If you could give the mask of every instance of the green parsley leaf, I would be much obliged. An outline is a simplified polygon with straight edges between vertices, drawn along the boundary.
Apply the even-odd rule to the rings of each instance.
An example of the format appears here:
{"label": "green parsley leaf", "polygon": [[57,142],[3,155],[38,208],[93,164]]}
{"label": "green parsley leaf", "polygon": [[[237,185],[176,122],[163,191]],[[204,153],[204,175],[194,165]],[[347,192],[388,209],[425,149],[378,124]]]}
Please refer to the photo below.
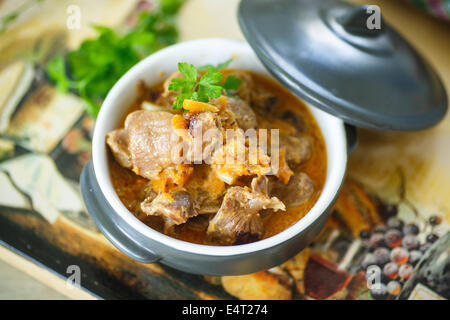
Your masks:
{"label": "green parsley leaf", "polygon": [[178,110],[183,108],[183,104],[184,100],[186,100],[192,98],[192,93],[188,92],[190,93],[181,93],[178,95],[177,96],[174,104],[173,107],[174,110]]}
{"label": "green parsley leaf", "polygon": [[65,66],[65,62],[63,57],[61,56],[57,56],[52,59],[52,60],[48,62],[47,66],[47,70],[46,70],[49,77],[54,80],[57,85],[57,89],[65,93],[68,91],[69,87],[69,80],[66,73]]}
{"label": "green parsley leaf", "polygon": [[197,93],[198,95],[198,100],[202,102],[209,102],[209,101],[214,99],[220,97],[221,94],[224,88],[219,85],[199,85],[199,88]]}
{"label": "green parsley leaf", "polygon": [[223,70],[227,68],[228,68],[228,67],[231,63],[233,59],[231,57],[230,59],[224,62],[217,65],[216,68],[217,71]]}
{"label": "green parsley leaf", "polygon": [[184,78],[174,78],[171,82],[169,86],[169,90],[176,92],[189,92],[194,89],[197,83],[196,81],[192,81],[188,79]]}
{"label": "green parsley leaf", "polygon": [[223,74],[219,72],[211,70],[208,70],[201,78],[199,84],[204,85],[213,85],[219,83],[223,77]]}
{"label": "green parsley leaf", "polygon": [[236,90],[241,86],[242,82],[241,80],[236,77],[232,75],[231,75],[227,77],[223,86],[227,91],[230,90]]}
{"label": "green parsley leaf", "polygon": [[176,98],[173,109],[182,109],[184,100],[188,99],[203,102],[208,102],[221,96],[221,94],[225,91],[238,89],[241,84],[241,80],[232,75],[228,76],[223,86],[221,82],[224,76],[217,68],[225,68],[230,64],[231,60],[229,60],[215,67],[211,65],[209,68],[203,67],[204,73],[198,81],[199,68],[184,62],[178,63],[178,68],[185,78],[173,78],[169,86],[169,90],[181,93]]}
{"label": "green parsley leaf", "polygon": [[209,64],[202,66],[198,67],[198,71],[201,72],[203,72],[209,70],[216,71],[220,71],[225,69],[229,66],[232,61],[232,59],[230,59],[226,61],[222,63],[221,63],[216,66]]}
{"label": "green parsley leaf", "polygon": [[[78,49],[70,52],[64,57],[56,57],[47,64],[47,74],[50,80],[54,82],[59,90],[66,92],[70,89],[79,96],[85,102],[86,110],[94,116],[98,113],[102,101],[113,86],[132,66],[148,55],[164,47],[175,43],[178,39],[178,31],[176,25],[175,15],[185,0],[159,0],[159,7],[151,12],[143,12],[139,15],[137,24],[125,34],[116,33],[113,29],[103,26],[93,26],[98,34],[96,38],[83,41]],[[180,88],[189,91],[197,84],[196,71],[188,65],[186,69],[187,78],[192,81],[177,84]]]}
{"label": "green parsley leaf", "polygon": [[185,0],[160,0],[160,4],[161,10],[163,13],[170,14],[172,15],[177,13],[180,8],[183,4]]}
{"label": "green parsley leaf", "polygon": [[194,65],[190,65],[187,63],[183,62],[178,64],[178,68],[181,73],[190,81],[197,82],[197,70]]}

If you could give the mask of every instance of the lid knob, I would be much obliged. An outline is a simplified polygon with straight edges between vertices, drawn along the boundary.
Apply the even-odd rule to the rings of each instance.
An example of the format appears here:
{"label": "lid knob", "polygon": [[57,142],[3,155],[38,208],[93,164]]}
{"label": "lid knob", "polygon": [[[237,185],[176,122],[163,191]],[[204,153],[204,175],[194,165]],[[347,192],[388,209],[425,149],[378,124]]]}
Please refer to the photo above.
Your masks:
{"label": "lid knob", "polygon": [[374,37],[379,36],[384,30],[384,24],[382,21],[381,14],[378,10],[378,7],[366,5],[364,5],[354,8],[353,8],[339,17],[337,17],[337,21],[341,24],[346,31],[352,34],[357,35],[363,36]]}
{"label": "lid knob", "polygon": [[350,44],[364,51],[377,55],[385,55],[394,53],[394,41],[386,30],[378,8],[370,5],[356,6],[340,2],[327,3],[320,9],[322,19],[327,26],[340,38]]}

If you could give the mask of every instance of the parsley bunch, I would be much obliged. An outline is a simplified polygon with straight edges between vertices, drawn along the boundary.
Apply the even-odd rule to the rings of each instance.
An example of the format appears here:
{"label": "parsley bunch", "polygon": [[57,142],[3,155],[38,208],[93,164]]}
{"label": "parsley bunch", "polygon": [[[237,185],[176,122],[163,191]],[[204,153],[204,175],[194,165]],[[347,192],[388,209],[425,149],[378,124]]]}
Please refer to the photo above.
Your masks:
{"label": "parsley bunch", "polygon": [[83,41],[79,49],[68,53],[65,57],[58,55],[47,64],[47,75],[55,83],[57,88],[63,92],[71,90],[80,96],[85,103],[87,111],[95,117],[100,109],[100,104],[114,84],[134,65],[146,56],[164,47],[175,43],[179,37],[175,22],[175,15],[185,0],[160,0],[158,9],[154,11],[141,13],[136,26],[123,35],[119,35],[113,30],[107,27],[99,26],[94,27],[98,34],[97,38]]}
{"label": "parsley bunch", "polygon": [[[207,65],[196,68],[194,65],[183,62],[179,63],[178,66],[180,73],[184,75],[184,78],[173,78],[169,86],[169,90],[177,92],[181,92],[177,96],[172,109],[182,109],[184,100],[193,100],[201,102],[207,102],[221,96],[224,91],[230,96],[230,90],[237,90],[241,84],[241,80],[232,75],[228,76],[222,85],[221,83],[224,76],[220,71],[228,67],[232,60],[231,59],[217,66]],[[199,72],[205,72],[200,78],[198,78]]]}

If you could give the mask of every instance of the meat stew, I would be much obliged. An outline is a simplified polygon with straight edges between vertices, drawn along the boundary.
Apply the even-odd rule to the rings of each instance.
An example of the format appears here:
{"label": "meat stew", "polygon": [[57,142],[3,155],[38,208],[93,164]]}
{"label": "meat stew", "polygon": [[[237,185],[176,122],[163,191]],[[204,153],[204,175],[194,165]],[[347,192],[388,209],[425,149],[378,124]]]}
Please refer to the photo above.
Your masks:
{"label": "meat stew", "polygon": [[[226,77],[231,75],[241,83],[237,89],[225,92],[218,98],[205,102],[184,100],[185,110],[174,110],[172,107],[180,93],[169,89],[171,80],[184,77],[178,71],[156,86],[148,87],[143,81],[139,85],[139,98],[131,105],[118,129],[107,134],[106,142],[110,149],[109,166],[113,186],[124,205],[139,219],[150,227],[175,238],[193,243],[215,245],[235,245],[249,243],[275,235],[296,223],[313,207],[319,196],[325,182],[327,159],[324,139],[315,120],[303,102],[273,80],[252,72],[241,70],[225,69],[220,72]],[[275,173],[272,167],[272,151],[262,152],[259,148],[256,162],[233,163],[228,165],[219,161],[225,159],[231,150],[238,150],[240,140],[246,156],[249,148],[247,138],[226,140],[221,136],[213,135],[201,141],[200,146],[193,141],[192,137],[205,135],[208,128],[224,134],[229,129],[245,131],[254,129],[261,139],[260,129],[278,129],[279,163]],[[176,145],[186,146],[179,153],[193,161],[189,163],[175,163],[171,157]],[[192,154],[196,148],[200,149],[200,160]]]}

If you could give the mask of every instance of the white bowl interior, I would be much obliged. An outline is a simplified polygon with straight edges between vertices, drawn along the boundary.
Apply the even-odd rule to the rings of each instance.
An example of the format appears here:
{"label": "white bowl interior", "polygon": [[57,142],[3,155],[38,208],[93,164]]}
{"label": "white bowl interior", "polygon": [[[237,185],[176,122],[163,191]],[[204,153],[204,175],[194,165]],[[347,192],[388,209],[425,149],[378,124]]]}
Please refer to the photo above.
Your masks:
{"label": "white bowl interior", "polygon": [[312,209],[300,221],[277,235],[253,243],[236,246],[212,246],[188,243],[165,235],[147,226],[136,218],[122,203],[113,188],[109,173],[108,156],[105,138],[107,133],[117,128],[121,118],[137,96],[137,84],[139,80],[144,80],[149,86],[160,82],[177,69],[178,62],[187,62],[198,66],[208,64],[217,64],[233,58],[230,68],[249,70],[270,76],[255,54],[246,42],[219,38],[197,40],[181,43],[162,50],[148,57],[136,65],[119,80],[109,93],[103,104],[96,122],[93,141],[93,161],[95,174],[101,189],[113,209],[140,232],[155,240],[177,249],[200,254],[220,256],[242,254],[261,250],[278,244],[294,236],[306,228],[326,210],[335,197],[344,179],[347,161],[347,149],[345,131],[341,120],[314,107],[308,106],[320,126],[326,143],[327,159],[327,170],[326,181],[320,197]]}

